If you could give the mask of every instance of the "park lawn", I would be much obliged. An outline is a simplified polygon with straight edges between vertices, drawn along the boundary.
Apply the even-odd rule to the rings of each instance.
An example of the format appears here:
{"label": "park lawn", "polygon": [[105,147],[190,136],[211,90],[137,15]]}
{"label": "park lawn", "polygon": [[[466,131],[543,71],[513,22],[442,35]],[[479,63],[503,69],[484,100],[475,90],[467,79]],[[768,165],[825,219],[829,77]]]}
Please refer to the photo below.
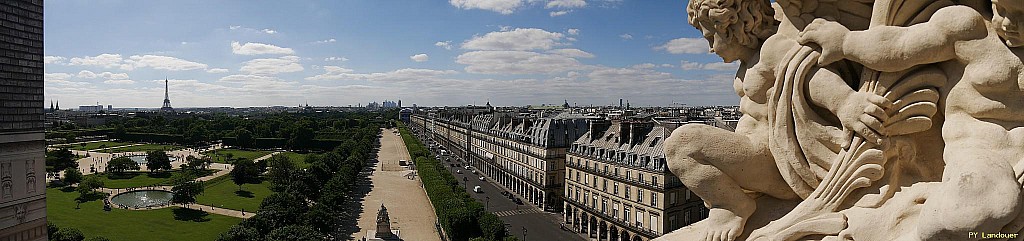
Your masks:
{"label": "park lawn", "polygon": [[86,143],[84,146],[80,144],[70,145],[70,149],[82,151],[113,147],[129,145],[133,143],[120,142],[108,141],[103,141],[101,142],[96,142]]}
{"label": "park lawn", "polygon": [[208,181],[204,191],[201,195],[197,196],[197,203],[220,208],[224,208],[236,210],[243,210],[250,212],[258,209],[263,199],[274,193],[269,188],[270,184],[269,181],[264,181],[259,184],[246,184],[242,186],[242,191],[239,191],[239,187],[232,182],[230,178],[218,178],[213,180]]}
{"label": "park lawn", "polygon": [[216,240],[220,233],[226,232],[230,227],[242,221],[242,219],[175,207],[141,211],[117,209],[107,212],[102,210],[103,200],[96,200],[82,203],[80,209],[76,209],[75,199],[79,194],[71,189],[66,191],[56,188],[47,188],[46,198],[47,214],[47,220],[61,227],[72,227],[78,229],[88,238],[98,236],[105,237],[113,241],[156,240]]}
{"label": "park lawn", "polygon": [[306,156],[310,155],[312,153],[308,153],[302,154],[304,153],[288,152],[282,152],[277,154],[278,155],[282,155],[289,158],[298,168],[303,169],[307,168],[311,165],[305,161]]}
{"label": "park lawn", "polygon": [[[270,154],[272,152],[262,151],[251,151],[235,149],[221,149],[203,153],[211,157],[213,162],[220,163],[232,164],[236,161],[243,160],[254,160],[260,157]],[[229,153],[231,156],[230,161],[228,157]]]}
{"label": "park lawn", "polygon": [[[130,172],[123,174],[123,176],[112,178],[107,174],[89,174],[92,175],[98,175],[103,182],[105,188],[116,188],[114,189],[133,187],[143,187],[157,185],[169,185],[168,182],[175,171],[169,172],[158,172],[154,173],[144,172]],[[209,175],[215,172],[215,170],[208,170],[203,176]]]}
{"label": "park lawn", "polygon": [[108,153],[135,152],[145,152],[159,150],[169,151],[181,149],[183,147],[173,145],[153,144],[144,144],[140,145],[113,149],[102,150],[101,152]]}

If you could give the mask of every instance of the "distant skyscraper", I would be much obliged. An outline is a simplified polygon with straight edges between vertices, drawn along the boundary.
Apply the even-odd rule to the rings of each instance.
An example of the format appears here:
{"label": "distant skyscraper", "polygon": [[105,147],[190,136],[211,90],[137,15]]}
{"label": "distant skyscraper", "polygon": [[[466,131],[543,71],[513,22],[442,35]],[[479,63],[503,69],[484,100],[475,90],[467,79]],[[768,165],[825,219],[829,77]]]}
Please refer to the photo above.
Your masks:
{"label": "distant skyscraper", "polygon": [[163,101],[163,105],[161,109],[159,110],[162,112],[174,112],[174,110],[171,106],[169,98],[169,92],[168,81],[165,77],[165,97]]}
{"label": "distant skyscraper", "polygon": [[[46,220],[45,179],[44,113],[43,50],[43,0],[5,0],[0,2],[0,30],[4,36],[0,41],[0,61],[4,66],[0,71],[3,81],[0,81],[0,102],[5,107],[0,109],[0,161],[0,240],[47,240]],[[59,108],[59,104],[55,104],[55,108]]]}

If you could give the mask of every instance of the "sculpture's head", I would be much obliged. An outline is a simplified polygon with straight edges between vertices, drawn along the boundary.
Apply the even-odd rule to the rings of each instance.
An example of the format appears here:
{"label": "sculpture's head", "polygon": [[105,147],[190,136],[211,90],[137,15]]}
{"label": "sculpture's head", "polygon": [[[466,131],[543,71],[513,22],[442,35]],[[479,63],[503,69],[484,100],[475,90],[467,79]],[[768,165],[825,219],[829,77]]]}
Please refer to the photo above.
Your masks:
{"label": "sculpture's head", "polygon": [[691,0],[687,7],[688,22],[702,32],[710,45],[710,50],[722,57],[725,62],[732,62],[746,57],[751,54],[755,54],[762,41],[774,34],[778,24],[774,17],[774,11],[769,0]]}
{"label": "sculpture's head", "polygon": [[998,35],[1005,40],[1006,44],[1011,47],[1019,47],[1024,46],[1024,22],[1024,0],[992,0],[994,13],[992,23]]}

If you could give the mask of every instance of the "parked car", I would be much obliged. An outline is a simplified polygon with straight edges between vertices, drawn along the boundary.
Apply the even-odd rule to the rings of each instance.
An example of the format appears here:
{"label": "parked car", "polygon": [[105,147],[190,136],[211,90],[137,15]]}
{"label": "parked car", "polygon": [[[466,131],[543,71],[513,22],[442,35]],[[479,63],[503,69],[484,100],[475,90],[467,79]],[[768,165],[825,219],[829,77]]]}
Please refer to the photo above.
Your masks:
{"label": "parked car", "polygon": [[473,175],[474,174],[475,174],[479,173],[475,170],[472,170]]}
{"label": "parked car", "polygon": [[482,189],[481,186],[475,186],[473,189],[474,192],[478,193],[482,193]]}
{"label": "parked car", "polygon": [[462,174],[461,170],[456,170],[457,175],[458,174]]}
{"label": "parked car", "polygon": [[485,181],[485,177],[482,176],[480,177],[479,178],[480,181]]}
{"label": "parked car", "polygon": [[522,205],[523,203],[521,199],[517,198],[515,198],[514,202],[519,205]]}
{"label": "parked car", "polygon": [[471,169],[471,166],[465,166],[466,171],[467,170]]}

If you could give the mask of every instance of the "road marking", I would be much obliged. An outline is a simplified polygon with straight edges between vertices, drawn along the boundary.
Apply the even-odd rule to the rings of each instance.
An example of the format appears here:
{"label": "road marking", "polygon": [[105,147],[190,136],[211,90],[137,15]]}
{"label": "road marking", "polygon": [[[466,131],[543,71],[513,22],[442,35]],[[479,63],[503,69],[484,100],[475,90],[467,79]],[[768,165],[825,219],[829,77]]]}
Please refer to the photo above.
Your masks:
{"label": "road marking", "polygon": [[539,209],[534,209],[530,208],[532,209],[509,210],[496,212],[494,214],[499,217],[504,217],[522,214],[524,214],[545,213]]}

